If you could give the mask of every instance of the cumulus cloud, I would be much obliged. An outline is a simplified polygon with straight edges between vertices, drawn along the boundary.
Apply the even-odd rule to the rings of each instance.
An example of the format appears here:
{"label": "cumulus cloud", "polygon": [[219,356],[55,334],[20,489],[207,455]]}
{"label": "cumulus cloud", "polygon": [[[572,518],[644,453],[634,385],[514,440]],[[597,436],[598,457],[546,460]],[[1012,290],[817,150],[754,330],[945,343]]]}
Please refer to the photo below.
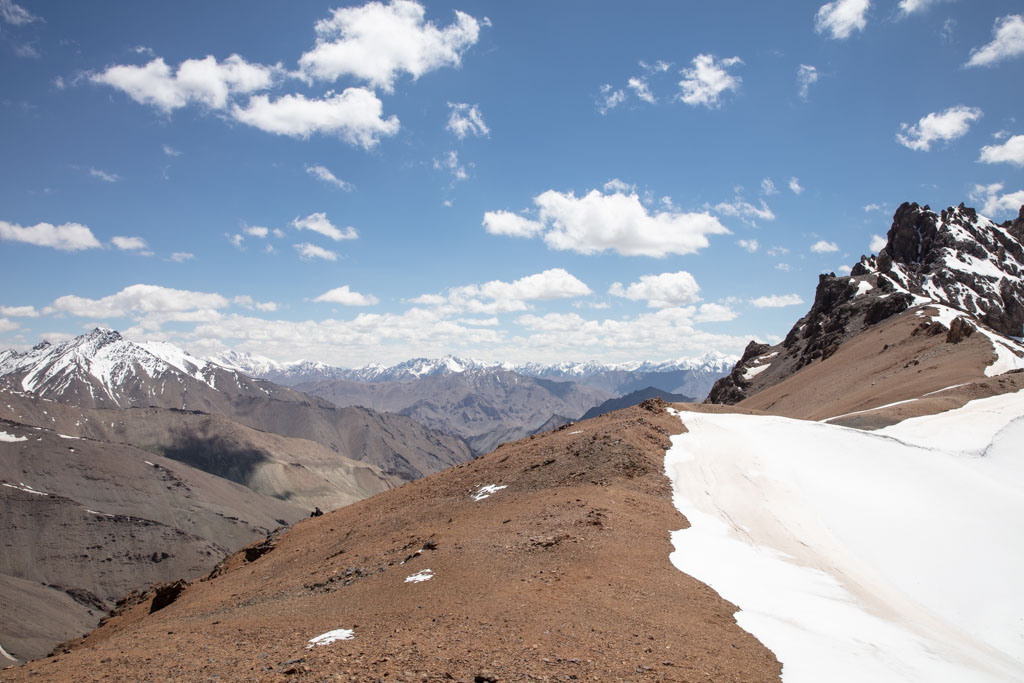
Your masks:
{"label": "cumulus cloud", "polygon": [[778,194],[778,191],[772,179],[767,177],[761,181],[761,194],[768,196]]}
{"label": "cumulus cloud", "polygon": [[233,54],[222,62],[218,62],[213,56],[183,61],[174,73],[163,59],[158,57],[143,66],[131,65],[115,65],[89,77],[92,82],[109,86],[121,91],[140,104],[152,106],[167,114],[194,102],[217,111],[225,109],[234,95],[256,92],[270,88],[281,71],[281,67],[249,63],[237,54]]}
{"label": "cumulus cloud", "polygon": [[759,248],[759,242],[755,239],[750,240],[742,239],[737,241],[738,245],[750,253],[755,253]]}
{"label": "cumulus cloud", "polygon": [[869,251],[876,254],[882,250],[887,244],[887,238],[881,235],[876,234],[871,236],[871,239],[869,245]]}
{"label": "cumulus cloud", "polygon": [[450,113],[446,129],[455,135],[461,140],[468,136],[485,137],[489,136],[490,130],[485,123],[477,105],[471,105],[467,103],[455,103],[449,102]]}
{"label": "cumulus cloud", "polygon": [[0,240],[7,240],[54,248],[65,251],[76,251],[93,248],[98,248],[102,246],[88,227],[77,223],[66,223],[56,226],[50,223],[42,222],[33,226],[25,227],[0,220]]}
{"label": "cumulus cloud", "polygon": [[873,203],[869,203],[863,207],[864,211],[867,212],[878,211],[882,211],[883,207],[879,204]]}
{"label": "cumulus cloud", "polygon": [[803,304],[803,300],[798,294],[790,294],[786,295],[773,295],[757,297],[749,300],[751,304],[758,308],[777,308]]}
{"label": "cumulus cloud", "polygon": [[171,254],[170,259],[171,261],[180,263],[186,261],[193,260],[196,258],[194,254],[190,252],[175,252]]}
{"label": "cumulus cloud", "polygon": [[458,312],[467,311],[472,313],[492,315],[506,312],[528,310],[530,301],[543,301],[578,297],[592,294],[592,290],[584,283],[563,269],[555,268],[521,278],[511,282],[495,280],[486,283],[452,287],[444,294],[426,294],[412,300],[412,303],[438,307],[441,311]]}
{"label": "cumulus cloud", "polygon": [[236,120],[269,133],[305,139],[316,133],[337,136],[348,143],[368,150],[377,145],[381,138],[395,135],[400,127],[399,119],[393,115],[384,120],[382,102],[373,92],[363,88],[346,88],[341,94],[330,92],[321,99],[310,99],[301,94],[287,94],[272,101],[268,95],[256,95],[250,98],[246,107],[235,104],[230,112]]}
{"label": "cumulus cloud", "polygon": [[262,226],[248,226],[242,230],[244,233],[250,236],[256,237],[261,239],[266,238],[269,233],[269,228]]}
{"label": "cumulus cloud", "polygon": [[389,93],[393,91],[394,83],[399,74],[406,73],[416,79],[424,74],[446,66],[459,66],[463,52],[478,41],[480,23],[470,15],[456,10],[454,23],[442,28],[426,20],[424,6],[410,0],[393,0],[387,4],[372,2],[356,7],[344,7],[333,10],[330,16],[317,22],[315,28],[317,39],[315,47],[300,58],[299,63],[302,71],[315,79],[333,81],[344,75],[365,81],[374,87]]}
{"label": "cumulus cloud", "polygon": [[797,74],[798,93],[801,99],[807,100],[810,86],[817,82],[819,75],[815,66],[801,64],[798,69]]}
{"label": "cumulus cloud", "polygon": [[609,110],[614,108],[626,100],[625,92],[620,89],[615,89],[609,84],[603,84],[600,88],[600,96],[598,100],[598,110],[604,116]]}
{"label": "cumulus cloud", "polygon": [[811,245],[810,250],[815,253],[827,253],[836,252],[840,249],[837,244],[833,242],[829,242],[824,240],[821,240]]}
{"label": "cumulus cloud", "polygon": [[738,314],[726,305],[714,303],[707,303],[701,305],[697,314],[694,318],[696,322],[725,322],[733,320],[738,317]]}
{"label": "cumulus cloud", "polygon": [[5,22],[12,25],[22,25],[38,21],[41,19],[11,0],[0,0],[0,17]]}
{"label": "cumulus cloud", "polygon": [[182,313],[191,311],[220,309],[228,306],[230,302],[227,298],[219,294],[168,288],[154,285],[136,284],[125,288],[114,294],[98,299],[93,299],[71,295],[67,295],[57,298],[50,307],[53,312],[64,313],[80,317],[103,319],[127,317],[158,313]]}
{"label": "cumulus cloud", "polygon": [[679,83],[681,91],[677,98],[692,106],[702,105],[709,108],[716,108],[720,106],[720,95],[725,91],[737,91],[743,79],[729,73],[727,69],[743,63],[739,57],[733,57],[720,60],[709,54],[699,54],[692,61],[693,67],[682,69],[683,80]]}
{"label": "cumulus cloud", "polygon": [[351,290],[348,285],[344,285],[325,292],[312,300],[316,302],[332,303],[347,306],[369,306],[379,303],[379,299],[372,295],[368,295],[357,292]]}
{"label": "cumulus cloud", "polygon": [[1016,14],[1003,17],[996,20],[993,32],[994,37],[991,42],[973,50],[968,61],[965,66],[969,67],[986,66],[992,66],[1002,61],[1024,54],[1024,15]]}
{"label": "cumulus cloud", "polygon": [[4,333],[16,330],[21,327],[19,323],[0,317],[0,333]]}
{"label": "cumulus cloud", "polygon": [[641,276],[638,281],[625,286],[619,282],[613,283],[608,291],[610,295],[635,301],[646,300],[648,307],[655,308],[667,308],[695,303],[700,300],[700,288],[695,279],[688,271]]}
{"label": "cumulus cloud", "polygon": [[292,222],[293,227],[300,230],[310,230],[319,233],[336,241],[355,239],[358,238],[358,233],[353,227],[347,226],[343,231],[332,224],[326,216],[325,212],[318,212],[301,219],[297,217]]}
{"label": "cumulus cloud", "polygon": [[788,187],[794,194],[799,195],[805,190],[800,184],[798,178],[794,177],[791,177],[788,183]]}
{"label": "cumulus cloud", "polygon": [[900,11],[903,15],[909,15],[918,12],[923,12],[935,5],[945,2],[950,2],[954,0],[900,0],[898,7]]}
{"label": "cumulus cloud", "polygon": [[338,178],[328,169],[321,165],[316,165],[312,166],[308,165],[305,168],[307,173],[314,176],[330,185],[347,192],[352,191],[355,187],[350,183]]}
{"label": "cumulus cloud", "polygon": [[337,253],[309,243],[298,243],[293,246],[298,251],[300,258],[305,260],[320,259],[330,261],[337,261]]}
{"label": "cumulus cloud", "polygon": [[1024,167],[1024,135],[1016,135],[1006,140],[1003,144],[982,147],[979,159],[980,162],[987,163],[1009,163],[1019,167]]}
{"label": "cumulus cloud", "polygon": [[1004,190],[1004,186],[1001,182],[988,185],[976,185],[970,195],[971,199],[977,202],[982,202],[981,212],[985,215],[993,218],[1004,215],[1016,216],[1021,206],[1024,206],[1024,190],[1000,194]]}
{"label": "cumulus cloud", "polygon": [[35,318],[39,316],[39,312],[32,306],[0,306],[0,315],[12,317],[22,317]]}
{"label": "cumulus cloud", "polygon": [[897,140],[904,146],[915,151],[928,151],[932,143],[938,141],[948,142],[963,136],[969,131],[970,124],[982,117],[983,111],[979,108],[960,105],[952,107],[941,112],[931,113],[920,119],[918,123],[912,125],[902,122],[900,126],[902,132],[897,134]]}
{"label": "cumulus cloud", "polygon": [[162,145],[162,149],[165,155],[172,157],[178,157],[183,153],[177,149],[165,144],[166,145]]}
{"label": "cumulus cloud", "polygon": [[240,295],[232,298],[231,303],[250,310],[255,310],[265,312],[272,312],[278,309],[277,303],[272,301],[264,302],[257,301],[252,297],[248,295]]}
{"label": "cumulus cloud", "polygon": [[829,33],[833,39],[846,39],[855,31],[864,31],[867,22],[866,14],[871,5],[870,0],[836,0],[820,6],[815,18],[815,29],[817,33]]}
{"label": "cumulus cloud", "polygon": [[125,251],[141,251],[147,249],[147,243],[142,237],[134,236],[115,236],[110,240],[117,249]]}
{"label": "cumulus cloud", "polygon": [[688,213],[670,209],[658,212],[648,210],[635,192],[615,191],[608,193],[592,190],[580,198],[572,192],[565,193],[549,190],[534,198],[538,216],[535,221],[506,211],[487,212],[482,223],[489,233],[521,237],[542,236],[549,248],[589,254],[611,251],[628,256],[640,255],[662,257],[672,254],[682,255],[695,253],[709,245],[708,235],[729,234],[729,230],[708,212]]}
{"label": "cumulus cloud", "polygon": [[638,77],[632,77],[628,79],[628,85],[634,92],[637,97],[642,100],[651,104],[656,103],[656,99],[652,92],[646,79]]}

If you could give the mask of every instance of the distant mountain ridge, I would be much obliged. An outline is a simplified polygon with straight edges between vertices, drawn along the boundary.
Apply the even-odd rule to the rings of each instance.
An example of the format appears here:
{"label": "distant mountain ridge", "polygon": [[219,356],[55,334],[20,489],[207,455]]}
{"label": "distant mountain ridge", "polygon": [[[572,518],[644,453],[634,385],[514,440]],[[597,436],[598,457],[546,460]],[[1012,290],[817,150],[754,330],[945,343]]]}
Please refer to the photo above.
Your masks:
{"label": "distant mountain ridge", "polygon": [[254,377],[264,378],[288,386],[314,381],[337,379],[366,383],[385,382],[413,382],[425,377],[450,375],[473,371],[508,371],[529,377],[575,382],[620,395],[652,385],[663,390],[704,398],[717,378],[727,373],[739,357],[712,351],[699,357],[662,361],[638,361],[615,364],[608,364],[595,361],[566,361],[555,364],[494,362],[449,355],[438,358],[413,358],[391,366],[375,363],[353,369],[340,368],[315,361],[300,361],[280,363],[259,355],[230,351],[209,356],[206,360]]}

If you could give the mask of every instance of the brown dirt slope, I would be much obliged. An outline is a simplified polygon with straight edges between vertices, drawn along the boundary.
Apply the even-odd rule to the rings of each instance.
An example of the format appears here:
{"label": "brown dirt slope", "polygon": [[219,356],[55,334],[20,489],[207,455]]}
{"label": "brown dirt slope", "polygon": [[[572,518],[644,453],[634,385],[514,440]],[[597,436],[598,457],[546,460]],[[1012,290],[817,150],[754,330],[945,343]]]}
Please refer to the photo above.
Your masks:
{"label": "brown dirt slope", "polygon": [[[983,334],[975,334],[956,343],[948,342],[948,329],[918,314],[929,308],[925,306],[912,309],[866,329],[846,341],[830,356],[807,365],[795,373],[739,402],[736,407],[796,418],[820,420],[867,411],[902,401],[914,401],[951,387],[977,383],[992,387],[992,394],[1019,388],[1020,375],[1005,375],[1000,389],[999,379],[985,377],[984,368],[995,359],[991,343]],[[881,427],[912,415],[951,409],[986,394],[959,387],[941,393],[946,402],[924,401],[912,411],[906,403],[900,410],[874,411],[870,420],[864,418],[835,420],[840,424],[869,428]]]}
{"label": "brown dirt slope", "polygon": [[[172,604],[150,615],[152,595],[141,599],[61,655],[0,673],[0,680],[342,680],[557,680],[752,681],[779,680],[780,666],[773,655],[734,622],[735,606],[669,564],[670,532],[687,524],[671,504],[670,484],[662,472],[669,433],[681,431],[680,422],[657,404],[646,404],[506,445],[479,459],[302,523],[270,542],[255,545],[227,560],[213,579],[193,582]],[[306,650],[309,639],[338,627],[354,629],[354,639]],[[429,569],[434,578],[417,584],[405,578]],[[479,500],[474,497],[486,484],[504,487]]]}

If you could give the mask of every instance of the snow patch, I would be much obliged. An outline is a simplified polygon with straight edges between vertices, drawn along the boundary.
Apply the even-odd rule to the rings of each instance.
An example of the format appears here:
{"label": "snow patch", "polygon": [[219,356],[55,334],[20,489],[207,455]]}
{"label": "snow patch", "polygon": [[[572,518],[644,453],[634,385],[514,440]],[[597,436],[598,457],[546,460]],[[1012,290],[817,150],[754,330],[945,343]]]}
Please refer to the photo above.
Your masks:
{"label": "snow patch", "polygon": [[496,485],[490,484],[479,487],[481,488],[472,496],[475,501],[479,501],[484,499],[502,489],[507,488],[507,485]]}
{"label": "snow patch", "polygon": [[744,372],[743,377],[744,379],[749,381],[770,367],[770,363],[758,366],[749,368]]}
{"label": "snow patch", "polygon": [[0,442],[7,442],[12,443],[16,442],[27,441],[27,437],[21,437],[8,433],[4,431],[0,431]]}
{"label": "snow patch", "polygon": [[76,440],[81,440],[81,437],[71,436],[62,434],[58,434],[59,437],[63,439]]}
{"label": "snow patch", "polygon": [[39,491],[34,489],[30,486],[23,483],[24,482],[19,482],[19,485],[14,485],[5,482],[1,484],[6,487],[38,495],[42,495],[45,496],[50,495],[45,492]]}
{"label": "snow patch", "polygon": [[424,569],[414,574],[406,577],[404,581],[406,583],[416,583],[428,581],[434,577],[433,571],[430,569]]}
{"label": "snow patch", "polygon": [[318,646],[328,645],[340,640],[350,640],[354,638],[354,630],[341,628],[326,632],[309,640],[306,649],[311,649]]}
{"label": "snow patch", "polygon": [[691,528],[673,532],[671,562],[739,606],[737,623],[760,639],[783,662],[783,681],[973,681],[1024,680],[1024,583],[1024,542],[1018,524],[1024,513],[1024,455],[1018,447],[1024,435],[1024,392],[971,402],[960,409],[871,432],[777,417],[682,413],[688,432],[674,437],[664,465],[673,485],[673,503],[689,520]]}

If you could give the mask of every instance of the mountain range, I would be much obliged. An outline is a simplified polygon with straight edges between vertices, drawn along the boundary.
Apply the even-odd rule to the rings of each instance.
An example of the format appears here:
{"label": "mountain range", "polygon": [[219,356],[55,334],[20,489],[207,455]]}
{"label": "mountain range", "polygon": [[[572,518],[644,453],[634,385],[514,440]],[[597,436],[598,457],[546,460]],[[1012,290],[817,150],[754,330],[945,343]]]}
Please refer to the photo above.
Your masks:
{"label": "mountain range", "polygon": [[[94,632],[58,647],[48,659],[0,672],[0,680],[62,680],[78,677],[197,679],[251,677],[270,680],[780,680],[1017,680],[1024,677],[1021,575],[1024,558],[1017,521],[1024,513],[1024,475],[1019,446],[1024,430],[1024,209],[1016,220],[997,224],[962,205],[938,212],[909,202],[897,210],[883,250],[858,262],[849,276],[821,275],[811,308],[777,346],[753,343],[702,404],[667,404],[659,398],[496,446],[493,451],[259,538],[202,573],[188,563],[224,552],[197,531],[220,521],[202,506],[211,474],[121,443],[132,468],[100,487],[63,465],[119,456],[106,442],[68,436],[124,434],[143,448],[151,433],[138,424],[120,427],[113,417],[138,413],[158,428],[165,412],[202,422],[213,415],[177,408],[82,408],[60,402],[62,395],[95,402],[99,387],[54,363],[29,365],[4,357],[15,369],[1,397],[11,418],[0,424],[3,497],[13,552],[0,582],[0,599],[24,616],[26,601],[39,600],[49,624],[70,603],[97,613],[109,605],[106,577],[90,560],[94,552],[115,563],[133,520],[81,504],[72,492],[129,489],[117,498],[152,497],[155,486],[198,491],[167,509],[194,520],[188,528],[162,522],[181,537],[171,553],[155,519],[144,551],[128,550],[123,565],[177,561],[181,579],[127,594]],[[580,397],[581,385],[448,359],[409,365],[405,380],[363,381],[334,377],[308,383],[381,400],[424,387],[455,397],[464,385],[475,399],[446,403],[424,392],[417,415],[472,427],[517,384],[525,391]],[[87,580],[83,590],[43,575],[60,524],[70,525],[94,544],[74,556]],[[271,409],[242,410],[249,397],[241,379],[226,399],[203,398],[202,365],[169,395],[274,423]],[[172,384],[156,368],[141,382],[138,368],[126,374],[130,392],[107,391],[105,399],[125,406]],[[262,532],[269,520],[252,509],[228,519],[233,534]],[[257,381],[287,414],[301,392]],[[252,490],[214,477],[242,510]],[[53,366],[45,397],[24,390],[43,370]],[[0,638],[8,652],[28,641],[8,625]],[[231,453],[217,462],[227,476],[245,459]],[[21,548],[35,536],[48,540],[38,553]],[[102,537],[88,525],[125,524]],[[306,395],[316,410],[346,410]],[[45,465],[35,471],[36,443]]]}

